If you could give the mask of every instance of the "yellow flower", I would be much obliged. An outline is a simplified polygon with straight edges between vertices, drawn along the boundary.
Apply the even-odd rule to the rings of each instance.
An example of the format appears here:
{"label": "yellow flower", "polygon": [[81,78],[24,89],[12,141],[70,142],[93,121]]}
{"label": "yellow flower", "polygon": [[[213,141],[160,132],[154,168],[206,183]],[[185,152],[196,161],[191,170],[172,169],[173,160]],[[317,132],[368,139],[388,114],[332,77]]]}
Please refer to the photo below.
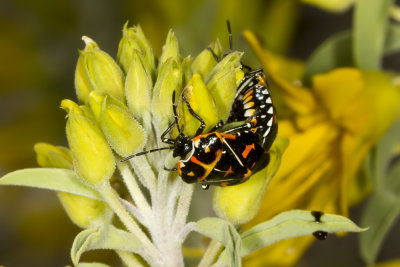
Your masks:
{"label": "yellow flower", "polygon": [[344,12],[347,10],[354,4],[355,0],[306,0],[301,0],[301,2],[306,4],[313,5],[327,11],[334,12]]}
{"label": "yellow flower", "polygon": [[[362,200],[368,192],[370,185],[357,178],[357,173],[362,162],[370,148],[374,145],[399,114],[400,95],[398,88],[394,87],[382,72],[363,71],[353,68],[340,68],[327,73],[313,76],[311,89],[303,87],[300,81],[303,69],[302,63],[277,56],[263,49],[253,34],[247,30],[244,34],[246,39],[259,58],[272,83],[272,95],[275,91],[275,100],[278,104],[279,128],[279,137],[286,137],[290,139],[290,144],[283,157],[281,167],[271,183],[262,202],[260,210],[254,220],[244,226],[248,228],[285,210],[296,209],[320,210],[326,212],[348,215],[348,207]],[[303,237],[284,241],[254,253],[245,259],[248,266],[292,266],[314,239],[309,237]],[[285,105],[287,110],[280,109]]]}

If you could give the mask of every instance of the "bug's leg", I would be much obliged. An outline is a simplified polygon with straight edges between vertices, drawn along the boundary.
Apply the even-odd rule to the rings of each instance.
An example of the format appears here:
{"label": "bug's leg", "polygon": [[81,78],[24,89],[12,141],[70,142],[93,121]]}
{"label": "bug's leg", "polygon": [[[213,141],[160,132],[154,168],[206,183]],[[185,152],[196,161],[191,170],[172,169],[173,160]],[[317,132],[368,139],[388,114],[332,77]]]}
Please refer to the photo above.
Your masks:
{"label": "bug's leg", "polygon": [[165,137],[172,129],[176,124],[176,121],[174,121],[164,132],[161,136],[161,141],[164,143],[171,144],[175,144],[175,139],[170,139]]}
{"label": "bug's leg", "polygon": [[199,120],[201,124],[197,130],[195,135],[197,136],[201,134],[206,126],[206,125],[203,119],[202,119],[194,112],[189,103],[185,97],[184,94],[182,97],[187,106],[190,113],[193,116],[198,120]]}
{"label": "bug's leg", "polygon": [[208,190],[210,186],[209,184],[202,184],[202,189],[204,190]]}
{"label": "bug's leg", "polygon": [[217,62],[221,61],[220,60],[213,50],[209,47],[205,48],[210,51],[213,57],[216,61]]}
{"label": "bug's leg", "polygon": [[231,21],[227,20],[227,28],[229,36],[229,41],[230,53],[232,53],[233,49],[232,33],[231,31],[230,22]]}
{"label": "bug's leg", "polygon": [[255,126],[250,122],[248,122],[244,124],[227,130],[225,131],[224,132],[224,133],[228,133],[238,131],[245,130],[249,130],[253,127]]}
{"label": "bug's leg", "polygon": [[164,166],[165,167],[163,167],[165,171],[177,171],[177,168],[168,168]]}
{"label": "bug's leg", "polygon": [[252,68],[250,66],[246,65],[242,62],[241,63],[241,64],[243,68],[248,70],[250,73],[252,70]]}
{"label": "bug's leg", "polygon": [[209,131],[212,132],[213,132],[217,130],[223,126],[223,121],[221,120]]}
{"label": "bug's leg", "polygon": [[175,102],[175,91],[173,91],[172,98],[173,111],[174,115],[174,120],[178,130],[178,132],[181,132],[178,121],[177,108],[177,106]]}

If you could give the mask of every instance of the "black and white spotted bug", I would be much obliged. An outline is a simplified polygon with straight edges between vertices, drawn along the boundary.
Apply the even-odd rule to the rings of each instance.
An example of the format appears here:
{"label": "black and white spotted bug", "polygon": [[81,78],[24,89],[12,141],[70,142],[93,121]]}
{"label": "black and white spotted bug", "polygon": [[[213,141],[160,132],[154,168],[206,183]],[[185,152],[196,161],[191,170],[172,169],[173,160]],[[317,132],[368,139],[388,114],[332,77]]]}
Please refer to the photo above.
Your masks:
{"label": "black and white spotted bug", "polygon": [[265,150],[268,150],[274,141],[277,134],[277,121],[276,112],[270,96],[265,78],[265,75],[262,69],[257,69],[246,73],[239,86],[233,102],[231,111],[226,123],[241,121],[244,121],[244,124],[236,127],[226,132],[242,130],[248,130],[257,134],[259,138],[259,142]]}

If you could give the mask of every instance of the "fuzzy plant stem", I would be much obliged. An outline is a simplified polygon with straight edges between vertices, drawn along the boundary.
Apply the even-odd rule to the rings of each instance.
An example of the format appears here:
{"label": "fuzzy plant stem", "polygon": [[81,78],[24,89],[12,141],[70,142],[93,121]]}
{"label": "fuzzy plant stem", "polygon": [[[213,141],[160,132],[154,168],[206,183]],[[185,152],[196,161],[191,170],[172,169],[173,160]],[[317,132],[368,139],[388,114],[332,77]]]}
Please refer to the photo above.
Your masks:
{"label": "fuzzy plant stem", "polygon": [[120,201],[118,195],[108,182],[98,189],[99,191],[108,205],[112,208],[121,221],[129,231],[137,237],[141,242],[147,255],[142,255],[145,259],[155,265],[161,265],[162,259],[160,254],[156,247],[151,243],[149,239],[140,228],[132,217],[124,207]]}
{"label": "fuzzy plant stem", "polygon": [[182,244],[178,241],[177,237],[173,232],[167,218],[169,213],[168,201],[171,194],[174,194],[173,190],[177,188],[173,186],[173,183],[169,183],[169,179],[170,173],[166,171],[160,171],[158,179],[157,193],[152,206],[153,209],[154,227],[151,231],[153,235],[154,244],[155,244],[162,255],[164,262],[164,266],[179,267],[183,266]]}
{"label": "fuzzy plant stem", "polygon": [[218,254],[222,247],[223,247],[222,244],[217,241],[213,240],[209,243],[209,245],[200,262],[198,266],[199,267],[207,267],[211,266],[214,261],[215,261]]}
{"label": "fuzzy plant stem", "polygon": [[140,188],[134,175],[130,169],[129,165],[127,163],[119,162],[118,165],[120,172],[125,184],[126,185],[131,197],[142,216],[143,216],[144,220],[150,222],[152,217],[151,208],[143,193]]}
{"label": "fuzzy plant stem", "polygon": [[126,251],[119,250],[117,251],[116,251],[121,260],[124,264],[126,266],[135,266],[139,267],[140,266],[144,266],[137,257],[137,256],[131,253]]}

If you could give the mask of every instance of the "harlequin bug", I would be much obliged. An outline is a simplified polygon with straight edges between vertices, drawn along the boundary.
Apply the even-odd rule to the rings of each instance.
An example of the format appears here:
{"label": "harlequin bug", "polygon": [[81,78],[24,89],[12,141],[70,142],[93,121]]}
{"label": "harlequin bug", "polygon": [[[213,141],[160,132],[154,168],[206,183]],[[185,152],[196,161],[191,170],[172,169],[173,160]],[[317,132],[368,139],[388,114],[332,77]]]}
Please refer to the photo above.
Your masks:
{"label": "harlequin bug", "polygon": [[[160,148],[142,152],[123,159],[123,162],[133,157],[165,149],[173,149],[173,156],[180,158],[175,169],[167,169],[173,171],[177,170],[179,174],[186,183],[193,183],[198,182],[202,184],[203,189],[207,189],[210,185],[227,186],[236,185],[244,182],[253,174],[264,168],[270,161],[268,150],[275,138],[277,131],[276,116],[264,77],[263,70],[248,71],[238,87],[227,123],[240,121],[244,121],[243,124],[224,131],[216,131],[222,127],[223,123],[217,124],[212,132],[203,134],[206,124],[193,110],[183,94],[182,98],[192,116],[199,120],[200,125],[193,139],[183,133],[183,127],[179,126],[175,100],[175,91],[172,97],[174,117],[174,121],[161,136],[162,142],[173,145],[172,147]],[[166,138],[166,136],[176,126],[179,133],[175,139]],[[230,35],[230,47],[232,51],[230,27],[228,21],[228,28]]]}
{"label": "harlequin bug", "polygon": [[246,121],[243,125],[239,126],[227,131],[251,131],[257,134],[259,139],[258,141],[265,150],[268,150],[272,144],[277,134],[277,121],[276,114],[269,91],[268,91],[264,73],[262,69],[258,69],[253,71],[248,72],[243,79],[238,88],[227,123],[239,121]]}
{"label": "harlequin bug", "polygon": [[[274,141],[277,134],[277,121],[276,114],[268,88],[265,75],[262,69],[253,70],[242,63],[243,67],[249,70],[245,75],[238,88],[233,102],[231,111],[226,123],[244,121],[244,124],[227,131],[226,132],[235,131],[251,131],[258,134],[258,142],[266,150],[268,150]],[[232,50],[232,37],[229,20],[228,19],[227,24],[229,35],[230,52]],[[220,60],[211,48],[207,48],[212,54],[216,61]],[[214,127],[215,130],[223,126],[224,122],[221,122]]]}
{"label": "harlequin bug", "polygon": [[[223,132],[214,132],[202,134],[206,124],[192,109],[190,105],[184,96],[182,97],[190,112],[194,117],[200,121],[200,126],[197,131],[194,138],[188,136],[183,134],[183,128],[179,127],[175,101],[175,91],[173,94],[173,108],[175,116],[175,120],[161,136],[162,142],[173,145],[172,147],[155,149],[139,153],[123,159],[124,161],[136,156],[164,149],[173,149],[173,156],[180,158],[175,169],[186,183],[193,183],[197,182],[202,183],[204,190],[210,185],[226,186],[239,184],[247,180],[250,175],[260,170],[268,164],[269,160],[269,155],[259,142],[258,134],[252,131],[237,131],[233,129]],[[174,140],[165,137],[175,126],[178,128],[179,134]]]}

